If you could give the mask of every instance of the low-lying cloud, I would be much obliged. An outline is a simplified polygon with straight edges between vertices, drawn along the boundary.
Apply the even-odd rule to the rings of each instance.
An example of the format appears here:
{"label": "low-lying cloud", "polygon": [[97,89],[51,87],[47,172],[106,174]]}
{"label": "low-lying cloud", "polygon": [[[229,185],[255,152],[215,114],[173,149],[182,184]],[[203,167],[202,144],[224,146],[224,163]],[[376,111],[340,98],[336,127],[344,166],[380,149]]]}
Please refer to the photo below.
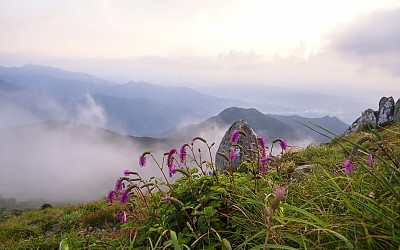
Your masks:
{"label": "low-lying cloud", "polygon": [[[0,193],[5,197],[14,197],[19,200],[40,199],[50,201],[70,201],[75,202],[96,199],[106,195],[107,191],[114,187],[116,178],[123,175],[123,170],[128,169],[135,171],[141,171],[145,178],[159,174],[155,167],[149,166],[143,169],[138,168],[138,157],[145,150],[150,149],[143,143],[139,143],[131,138],[109,132],[105,130],[75,123],[63,122],[45,122],[0,130],[0,167],[1,171],[0,180]],[[160,149],[167,151],[168,147],[160,144],[157,148],[152,146],[152,150],[156,156],[161,154]]]}

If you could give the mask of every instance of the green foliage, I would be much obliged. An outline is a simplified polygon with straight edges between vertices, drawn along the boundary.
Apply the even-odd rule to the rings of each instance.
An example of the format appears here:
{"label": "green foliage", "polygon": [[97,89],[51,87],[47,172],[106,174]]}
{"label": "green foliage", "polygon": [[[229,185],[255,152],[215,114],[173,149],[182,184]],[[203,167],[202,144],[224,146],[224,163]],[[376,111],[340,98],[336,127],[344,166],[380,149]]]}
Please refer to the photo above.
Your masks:
{"label": "green foliage", "polygon": [[58,208],[50,208],[35,210],[28,210],[16,217],[10,218],[4,221],[0,225],[0,249],[58,249],[62,240],[68,237],[68,244],[70,249],[81,249],[87,247],[91,249],[101,249],[108,248],[114,243],[118,246],[118,238],[121,237],[122,232],[117,232],[116,228],[120,224],[115,217],[115,213],[119,210],[118,206],[108,206],[104,199],[96,202],[92,202],[82,205],[71,205]]}
{"label": "green foliage", "polygon": [[114,207],[109,207],[111,208],[100,209],[90,213],[87,213],[80,218],[80,220],[82,224],[87,226],[99,228],[103,228],[117,224],[118,221],[115,215],[117,214],[118,208]]}
{"label": "green foliage", "polygon": [[52,208],[53,206],[51,204],[45,203],[39,208],[41,209]]}

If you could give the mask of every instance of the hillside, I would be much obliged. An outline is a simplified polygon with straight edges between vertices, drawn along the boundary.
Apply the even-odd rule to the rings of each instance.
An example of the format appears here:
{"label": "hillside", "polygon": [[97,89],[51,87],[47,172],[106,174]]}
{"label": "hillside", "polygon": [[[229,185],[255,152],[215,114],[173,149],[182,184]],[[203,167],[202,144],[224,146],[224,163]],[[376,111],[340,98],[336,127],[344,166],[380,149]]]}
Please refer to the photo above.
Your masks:
{"label": "hillside", "polygon": [[[117,185],[116,190],[124,190],[115,198],[115,191],[110,191],[108,199],[114,203],[108,205],[104,199],[84,204],[53,208],[44,205],[41,210],[28,211],[0,223],[0,247],[7,249],[55,249],[59,247],[81,248],[85,247],[123,249],[151,248],[198,249],[214,248],[233,249],[334,249],[339,248],[362,249],[396,249],[400,244],[400,216],[399,212],[400,200],[399,185],[400,123],[372,130],[363,130],[321,146],[311,146],[298,152],[286,151],[271,157],[273,161],[269,162],[266,172],[257,172],[257,162],[249,156],[247,162],[248,172],[227,173],[211,176],[187,169],[177,161],[181,169],[174,174],[180,177],[173,185],[168,179],[160,180],[138,178],[136,174],[124,177],[125,187]],[[129,168],[141,174],[153,165],[150,160],[143,169]],[[160,181],[164,182],[167,190],[152,189]],[[128,189],[132,191],[130,197],[123,193]],[[192,157],[191,149],[189,144],[188,157]],[[213,168],[202,164],[203,168]],[[140,190],[148,190],[147,195]]]}

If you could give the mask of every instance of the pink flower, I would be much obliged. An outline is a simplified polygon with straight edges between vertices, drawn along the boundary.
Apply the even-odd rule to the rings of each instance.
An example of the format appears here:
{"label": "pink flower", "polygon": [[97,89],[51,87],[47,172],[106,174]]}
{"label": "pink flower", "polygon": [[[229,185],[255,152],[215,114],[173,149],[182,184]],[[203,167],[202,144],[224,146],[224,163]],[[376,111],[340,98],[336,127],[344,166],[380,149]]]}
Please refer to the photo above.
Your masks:
{"label": "pink flower", "polygon": [[120,178],[118,178],[116,182],[115,189],[116,192],[119,193],[120,193],[121,189],[122,191],[123,182],[122,184],[122,179]]}
{"label": "pink flower", "polygon": [[124,224],[130,221],[131,220],[127,219],[127,217],[125,211],[121,211],[117,213],[117,218],[120,219],[122,224]]}
{"label": "pink flower", "polygon": [[265,158],[266,156],[266,149],[265,151],[266,146],[265,139],[262,137],[258,137],[260,138],[257,138],[259,146],[262,148],[262,157]]}
{"label": "pink flower", "polygon": [[172,168],[171,167],[173,163],[174,158],[173,156],[177,151],[177,149],[176,148],[172,148],[168,154],[167,163],[168,168]]}
{"label": "pink flower", "polygon": [[111,189],[108,193],[107,200],[110,201],[108,202],[112,204],[114,202],[115,192],[112,190]]}
{"label": "pink flower", "polygon": [[281,187],[277,188],[274,192],[273,190],[273,195],[274,193],[277,197],[282,198],[286,198],[287,190],[285,187]]}
{"label": "pink flower", "polygon": [[187,144],[184,144],[180,149],[180,159],[181,163],[184,163],[186,160],[186,154],[187,156],[186,148]]}
{"label": "pink flower", "polygon": [[351,162],[351,161],[347,159],[347,160],[344,161],[343,166],[343,170],[346,172],[344,173],[348,175],[355,171],[355,167]]}
{"label": "pink flower", "polygon": [[284,151],[287,149],[287,144],[284,139],[280,139],[280,146],[283,152]]}
{"label": "pink flower", "polygon": [[120,200],[121,205],[122,204],[126,203],[129,199],[130,195],[129,196],[129,191],[128,193],[125,189],[122,193]]}
{"label": "pink flower", "polygon": [[144,167],[146,164],[146,157],[143,153],[139,158],[139,165],[140,167]]}
{"label": "pink flower", "polygon": [[236,129],[232,131],[230,141],[232,144],[237,143],[237,142],[239,138],[239,133],[237,129]]}
{"label": "pink flower", "polygon": [[371,167],[375,165],[376,164],[376,160],[375,160],[373,155],[371,154],[368,155],[368,160],[370,164]]}
{"label": "pink flower", "polygon": [[265,157],[260,159],[261,171],[262,174],[265,175],[268,169],[268,165],[267,165],[269,161],[269,157],[267,154]]}
{"label": "pink flower", "polygon": [[230,161],[231,162],[232,162],[236,161],[237,157],[237,156],[234,150],[231,150],[229,153],[228,157]]}
{"label": "pink flower", "polygon": [[130,171],[128,170],[124,170],[124,174],[125,176],[129,176],[130,175]]}
{"label": "pink flower", "polygon": [[175,174],[178,168],[176,165],[172,164],[169,168],[169,175],[171,178],[173,174]]}

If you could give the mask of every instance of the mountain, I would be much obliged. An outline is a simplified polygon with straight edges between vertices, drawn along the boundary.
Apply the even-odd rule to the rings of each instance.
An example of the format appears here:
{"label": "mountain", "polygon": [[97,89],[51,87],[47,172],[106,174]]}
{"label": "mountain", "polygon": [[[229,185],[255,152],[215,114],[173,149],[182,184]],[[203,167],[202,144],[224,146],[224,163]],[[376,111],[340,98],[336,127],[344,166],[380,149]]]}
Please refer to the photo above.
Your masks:
{"label": "mountain", "polygon": [[0,67],[0,78],[10,83],[28,88],[39,92],[61,97],[76,97],[83,96],[88,93],[94,92],[98,87],[116,84],[84,73],[76,72],[70,72],[55,68],[36,65],[28,64],[22,67]]}
{"label": "mountain", "polygon": [[[278,88],[265,92],[261,86],[257,88],[241,88],[240,96],[246,101],[239,101],[227,98],[221,98],[205,94],[186,87],[170,87],[141,82],[130,82],[123,84],[117,84],[82,73],[70,72],[55,68],[33,65],[29,64],[22,67],[9,68],[0,66],[0,112],[0,121],[4,124],[14,125],[37,121],[52,120],[66,120],[99,126],[122,133],[140,136],[161,136],[166,134],[170,131],[175,131],[187,124],[201,122],[225,109],[216,117],[204,123],[214,123],[221,127],[228,126],[235,120],[240,118],[246,120],[262,135],[269,137],[286,137],[295,140],[307,138],[323,143],[327,139],[292,121],[298,120],[306,122],[312,121],[334,132],[342,131],[343,123],[333,118],[304,119],[294,116],[287,117],[270,115],[266,116],[254,109],[227,109],[233,106],[250,107],[250,95],[254,96],[258,110],[277,110],[284,113],[294,113],[311,109],[310,103],[300,106],[300,100],[313,99],[313,107],[318,102],[318,107],[315,112],[324,113],[327,108],[332,108],[323,101],[333,102],[338,98],[300,93]],[[233,90],[238,91],[234,88],[225,88],[228,92]],[[207,125],[199,125],[198,129],[204,127],[211,128]],[[285,96],[281,93],[286,90]],[[344,109],[339,106],[335,109]],[[226,91],[222,88],[220,92]]]}
{"label": "mountain", "polygon": [[235,85],[230,85],[229,88],[219,85],[203,87],[203,91],[207,93],[216,93],[215,95],[224,98],[232,98],[240,96],[246,105],[239,105],[240,107],[255,108],[264,113],[284,115],[297,115],[316,118],[327,115],[334,116],[347,123],[351,123],[354,119],[360,115],[360,111],[371,105],[371,98],[361,95],[352,95],[344,90],[342,94],[336,94],[329,92],[317,92],[311,89],[295,89],[287,88],[285,83],[278,84],[272,82],[271,85],[277,84],[272,86],[261,84],[246,84],[246,88],[239,84]]}
{"label": "mountain", "polygon": [[146,98],[162,104],[173,110],[178,119],[178,123],[179,123],[187,119],[193,119],[195,118],[200,121],[209,117],[219,112],[223,109],[238,103],[239,101],[221,98],[204,94],[187,87],[170,87],[141,82],[128,82],[128,83],[110,86],[103,86],[96,92],[102,94],[124,98]]}
{"label": "mountain", "polygon": [[284,138],[288,140],[297,140],[302,138],[302,135],[298,133],[286,124],[276,119],[263,114],[259,111],[253,108],[247,109],[233,107],[224,110],[216,116],[209,119],[203,123],[213,123],[223,125],[231,125],[235,121],[241,119],[245,120],[253,128],[254,132],[260,136],[264,136],[265,139],[272,140],[278,138]]}
{"label": "mountain", "polygon": [[66,119],[71,116],[69,115],[70,105],[64,100],[47,95],[27,88],[12,84],[0,79],[0,128],[28,123],[52,119]]}
{"label": "mountain", "polygon": [[107,95],[96,94],[93,97],[97,104],[102,107],[107,115],[107,127],[116,131],[123,131],[126,133],[134,135],[145,135],[156,136],[175,128],[176,122],[180,117],[172,108],[147,98],[123,98]]}
{"label": "mountain", "polygon": [[[117,84],[82,73],[69,72],[55,68],[33,65],[26,65],[22,67],[0,67],[0,80],[12,85],[14,89],[9,89],[4,99],[3,106],[17,106],[21,116],[35,117],[27,121],[37,121],[49,119],[59,119],[82,122],[95,125],[98,119],[82,120],[79,112],[86,114],[92,108],[101,112],[102,122],[97,125],[123,133],[127,133],[139,136],[157,136],[188,122],[199,122],[238,102],[233,100],[219,98],[201,93],[186,87],[169,87],[140,82],[131,82],[124,84]],[[14,92],[21,93],[15,88],[22,88],[35,94],[25,95],[13,100]],[[34,104],[35,109],[30,109],[31,103],[35,101],[35,96],[47,99]],[[49,108],[58,110],[44,117],[41,111]]]}
{"label": "mountain", "polygon": [[285,123],[278,120],[278,119],[270,117],[252,108],[248,109],[233,107],[224,110],[217,115],[210,118],[196,125],[190,125],[176,132],[176,134],[197,136],[198,135],[210,134],[209,130],[219,134],[217,144],[221,140],[228,127],[236,120],[242,119],[248,122],[258,136],[264,136],[268,140],[273,140],[277,138],[283,138],[290,141],[298,141],[304,139],[304,134],[294,129]]}
{"label": "mountain", "polygon": [[6,67],[0,66],[0,75],[4,76],[7,75],[11,77],[22,76],[38,76],[51,77],[55,79],[68,79],[82,82],[86,82],[91,83],[97,85],[111,85],[115,83],[81,72],[71,72],[63,70],[58,68],[38,65],[31,64],[27,64],[21,67]]}
{"label": "mountain", "polygon": [[[111,131],[96,127],[64,121],[47,121],[20,126],[0,129],[0,192],[6,197],[15,197],[19,200],[32,199],[44,199],[57,201],[68,200],[76,202],[86,201],[102,197],[115,182],[115,176],[123,175],[123,169],[138,169],[138,157],[145,151],[153,151],[156,157],[161,156],[163,152],[168,151],[171,145],[167,140],[142,137],[137,137],[122,135]],[[149,177],[158,171],[149,163],[142,172],[144,176]]]}
{"label": "mountain", "polygon": [[314,124],[324,128],[333,133],[337,135],[341,135],[348,127],[349,125],[343,122],[336,117],[326,116],[319,118],[312,118],[304,117],[296,115],[291,116],[287,116],[268,114],[268,116],[275,118],[289,125],[293,128],[300,131],[306,135],[312,137],[318,142],[326,142],[330,140],[330,139],[313,131],[304,125],[307,125],[318,131],[325,134],[329,134],[327,132],[313,125]]}
{"label": "mountain", "polygon": [[211,134],[218,135],[212,137],[218,144],[229,126],[236,120],[242,119],[248,122],[258,136],[263,136],[268,142],[278,138],[283,138],[291,144],[294,145],[306,145],[313,142],[318,143],[327,142],[329,139],[311,130],[305,126],[297,122],[298,121],[312,126],[309,122],[319,125],[335,133],[340,134],[349,126],[335,117],[309,118],[298,116],[288,116],[268,115],[264,114],[257,110],[252,108],[247,109],[243,108],[231,107],[223,111],[216,116],[210,118],[196,125],[190,125],[172,133],[170,136],[186,136],[187,139],[190,136],[206,136]]}

